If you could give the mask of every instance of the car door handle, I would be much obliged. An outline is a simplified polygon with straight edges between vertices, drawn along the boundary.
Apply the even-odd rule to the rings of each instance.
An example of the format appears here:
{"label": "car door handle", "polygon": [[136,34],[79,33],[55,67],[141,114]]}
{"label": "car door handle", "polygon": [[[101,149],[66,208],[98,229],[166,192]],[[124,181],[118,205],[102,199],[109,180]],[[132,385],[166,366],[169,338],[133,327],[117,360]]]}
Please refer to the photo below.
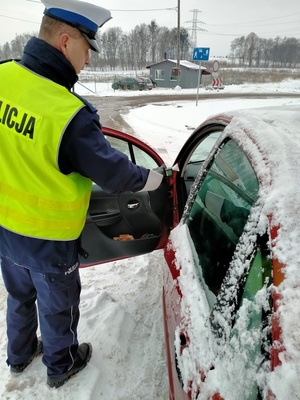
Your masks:
{"label": "car door handle", "polygon": [[139,207],[140,203],[138,202],[130,202],[127,204],[127,208],[131,210],[137,209]]}
{"label": "car door handle", "polygon": [[[179,367],[178,358],[179,358],[176,349],[175,350],[175,366],[179,381],[183,387],[183,382],[181,372]],[[180,355],[181,355],[183,348],[187,347],[187,339],[184,333],[181,333],[180,336]]]}

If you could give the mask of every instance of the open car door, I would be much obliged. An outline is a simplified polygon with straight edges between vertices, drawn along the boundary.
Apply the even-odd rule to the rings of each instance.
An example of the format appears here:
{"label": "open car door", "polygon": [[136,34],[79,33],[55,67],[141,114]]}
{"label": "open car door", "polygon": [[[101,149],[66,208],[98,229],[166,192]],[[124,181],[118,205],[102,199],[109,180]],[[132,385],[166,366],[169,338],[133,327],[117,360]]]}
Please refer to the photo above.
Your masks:
{"label": "open car door", "polygon": [[[85,225],[82,235],[82,247],[88,254],[87,258],[81,260],[81,266],[84,267],[100,263],[143,254],[162,248],[166,242],[169,230],[166,225],[167,201],[167,182],[163,182],[157,190],[146,192],[127,192],[116,195],[112,195],[105,192],[97,185],[93,184],[91,197]],[[161,157],[151,148],[136,138],[109,128],[101,128],[104,134],[113,147],[125,153],[133,163],[149,169],[156,168],[164,163]]]}
{"label": "open car door", "polygon": [[[148,253],[154,250],[161,249],[166,245],[170,230],[178,224],[182,214],[193,183],[203,162],[224,128],[222,123],[197,128],[189,138],[175,160],[174,167],[170,177],[165,180],[158,189],[154,191],[133,193],[127,192],[117,195],[111,195],[105,192],[97,185],[93,185],[91,197],[85,225],[82,235],[82,247],[88,253],[88,257],[81,260],[81,266],[86,267],[92,265]],[[113,147],[125,153],[133,163],[152,169],[164,164],[164,160],[149,146],[135,137],[103,126],[102,131]]]}

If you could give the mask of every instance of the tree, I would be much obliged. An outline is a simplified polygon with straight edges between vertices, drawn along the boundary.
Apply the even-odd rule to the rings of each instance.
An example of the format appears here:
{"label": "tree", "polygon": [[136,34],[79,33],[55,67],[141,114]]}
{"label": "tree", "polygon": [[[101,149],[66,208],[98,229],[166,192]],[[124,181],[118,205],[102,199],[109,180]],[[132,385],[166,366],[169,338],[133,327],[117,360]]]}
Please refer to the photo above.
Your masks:
{"label": "tree", "polygon": [[[290,68],[296,65],[299,61],[299,53],[300,49],[299,42],[300,41],[295,38],[284,38],[281,46],[282,52],[282,56],[284,60],[286,66]],[[294,56],[298,55],[298,57]]]}
{"label": "tree", "polygon": [[[163,26],[159,26],[154,19],[148,24],[141,24],[136,26],[133,30],[128,33],[124,33],[120,27],[113,27],[102,33],[97,39],[101,49],[100,53],[91,52],[90,56],[91,66],[102,70],[109,69],[114,70],[121,67],[124,70],[132,69],[133,70],[142,69],[146,66],[152,63],[158,62],[166,58],[177,59],[178,29],[176,28],[171,29]],[[231,42],[231,50],[234,59],[238,59],[241,66],[256,67],[287,67],[291,68],[298,67],[300,63],[300,40],[295,38],[282,38],[278,37],[270,39],[259,38],[253,31],[249,35],[236,38]],[[0,46],[0,59],[21,58],[24,47],[31,36],[37,33],[27,34],[16,35],[15,39]],[[190,39],[188,30],[180,28],[180,59],[190,59]]]}
{"label": "tree", "polygon": [[277,36],[273,41],[273,45],[270,52],[271,62],[272,60],[272,66],[275,67],[277,62],[279,62],[280,58],[280,44],[281,40],[280,37]]}
{"label": "tree", "polygon": [[245,41],[246,51],[246,56],[248,60],[248,65],[250,68],[253,64],[253,60],[255,57],[256,52],[257,52],[259,40],[258,36],[254,33],[252,32],[247,36]]}
{"label": "tree", "polygon": [[157,25],[155,20],[152,20],[150,24],[148,26],[150,33],[151,51],[151,61],[153,64],[156,60],[156,54],[158,35],[158,25]]}
{"label": "tree", "polygon": [[[157,44],[156,57],[156,61],[162,60],[166,58],[170,58],[171,50],[171,31],[166,27],[160,27],[158,30],[158,37],[159,39]],[[172,58],[175,58],[173,54]]]}
{"label": "tree", "polygon": [[0,59],[3,60],[9,59],[11,58],[11,54],[12,54],[10,45],[7,41],[3,46],[2,49],[0,46]]}
{"label": "tree", "polygon": [[233,40],[231,43],[231,49],[234,58],[239,60],[239,64],[243,65],[245,61],[246,57],[246,53],[245,36],[243,36]]}
{"label": "tree", "polygon": [[133,31],[132,32],[132,39],[135,44],[136,48],[135,49],[135,56],[136,66],[138,69],[142,69],[146,67],[150,47],[149,42],[150,44],[150,37],[149,30],[146,24],[144,23],[135,27]]}
{"label": "tree", "polygon": [[122,35],[122,29],[120,28],[111,28],[104,32],[101,36],[101,42],[103,49],[103,53],[108,64],[111,70],[115,69],[118,65],[117,55],[118,53]]}
{"label": "tree", "polygon": [[121,41],[119,51],[119,59],[122,70],[125,70],[130,68],[130,61],[129,63],[130,58],[128,56],[130,52],[130,45],[128,35],[124,34],[123,34],[121,38]]}
{"label": "tree", "polygon": [[18,35],[17,35],[13,41],[11,43],[11,56],[16,59],[21,58],[23,51],[24,48],[29,39],[30,39],[31,35],[27,33],[28,34]]}
{"label": "tree", "polygon": [[188,29],[182,28],[180,30],[180,58],[182,59],[186,59],[190,58],[190,52],[191,44],[189,38],[189,34],[187,30]]}
{"label": "tree", "polygon": [[271,39],[262,39],[260,40],[261,52],[261,66],[265,67],[269,67],[270,65],[270,54],[273,43],[273,40]]}

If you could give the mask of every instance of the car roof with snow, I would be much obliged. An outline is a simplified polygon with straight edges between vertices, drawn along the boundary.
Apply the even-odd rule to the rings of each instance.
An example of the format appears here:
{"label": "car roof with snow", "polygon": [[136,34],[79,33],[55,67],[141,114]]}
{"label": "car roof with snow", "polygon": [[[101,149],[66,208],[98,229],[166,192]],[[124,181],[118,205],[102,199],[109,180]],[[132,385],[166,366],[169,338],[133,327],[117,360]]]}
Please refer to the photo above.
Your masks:
{"label": "car roof with snow", "polygon": [[[272,225],[280,225],[282,231],[288,232],[294,232],[297,238],[295,245],[299,247],[300,229],[300,224],[295,223],[300,216],[300,106],[289,106],[285,107],[270,107],[255,109],[233,111],[209,118],[211,122],[229,121],[220,140],[224,139],[224,135],[233,138],[243,149],[249,158],[260,182],[260,197],[264,204],[262,213],[266,216],[272,216]],[[293,241],[289,237],[289,248]]]}
{"label": "car roof with snow", "polygon": [[290,107],[273,107],[235,111],[222,114],[209,118],[210,122],[218,122],[223,121],[228,124],[220,140],[224,140],[224,135],[232,138],[240,145],[251,160],[251,163],[260,181],[261,191],[260,195],[265,201],[264,209],[267,216],[272,212],[274,218],[279,219],[273,223],[280,222],[282,227],[287,224],[290,220],[289,216],[300,214],[300,187],[299,183],[300,159],[300,106]]}

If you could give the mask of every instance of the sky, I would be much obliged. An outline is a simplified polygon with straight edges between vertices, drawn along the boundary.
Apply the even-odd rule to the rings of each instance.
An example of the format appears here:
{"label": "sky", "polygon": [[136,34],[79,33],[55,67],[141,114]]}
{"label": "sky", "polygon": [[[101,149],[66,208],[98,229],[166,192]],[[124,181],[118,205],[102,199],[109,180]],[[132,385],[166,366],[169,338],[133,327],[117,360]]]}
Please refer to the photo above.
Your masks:
{"label": "sky", "polygon": [[[231,42],[237,37],[246,36],[252,32],[263,38],[288,37],[300,38],[300,2],[296,0],[286,0],[283,4],[282,0],[220,0],[201,2],[197,0],[153,0],[147,3],[136,0],[94,0],[94,4],[107,8],[111,11],[113,18],[102,28],[104,31],[110,27],[120,27],[124,32],[128,32],[141,23],[149,24],[154,19],[159,26],[166,26],[170,28],[178,27],[177,7],[180,3],[180,26],[188,29],[191,37],[194,31],[197,37],[196,47],[210,47],[210,57],[223,57],[229,55]],[[0,7],[0,45],[13,40],[16,34],[31,33],[38,31],[44,7],[42,3],[37,0],[12,0],[8,1],[2,0]]]}
{"label": "sky", "polygon": [[[81,314],[78,332],[80,341],[90,341],[93,346],[93,354],[91,360],[85,369],[59,389],[49,389],[46,384],[46,370],[39,357],[35,359],[30,367],[20,376],[12,376],[6,366],[6,330],[5,326],[6,294],[0,274],[0,364],[1,368],[0,395],[1,400],[30,400],[34,399],[61,400],[168,400],[168,388],[161,301],[162,285],[162,269],[165,264],[162,251],[156,251],[151,254],[83,269],[80,272],[82,281]],[[226,86],[224,90],[233,93],[264,93],[266,98],[253,100],[240,98],[219,100],[217,91],[211,92],[211,98],[196,105],[195,101],[164,102],[130,110],[124,117],[131,126],[137,136],[157,149],[161,149],[163,155],[167,157],[166,164],[170,163],[192,131],[210,115],[235,109],[290,105],[300,105],[300,82],[289,80],[278,84]],[[290,378],[295,382],[294,371],[287,366],[283,377],[279,375],[273,384],[278,394],[277,400],[299,399],[300,389],[290,396]],[[183,236],[184,232],[173,232],[173,239],[181,246],[182,257],[190,257]],[[97,96],[120,95],[118,91],[114,92],[104,83],[97,87]],[[299,93],[299,98],[283,97],[268,99],[266,94],[271,93]],[[292,243],[296,245],[296,257],[298,257],[298,236],[288,241],[289,257],[294,256],[290,251]],[[161,93],[173,93],[173,90],[156,89],[149,91],[149,95]],[[86,90],[77,84],[76,91],[82,95],[86,95]],[[227,377],[218,383],[227,387]],[[232,396],[233,400],[240,400],[241,397]],[[153,122],[153,113],[155,113],[155,126]],[[131,95],[128,91],[122,95]],[[294,332],[300,331],[297,326]],[[279,155],[278,163],[282,161]],[[285,181],[290,181],[290,175]],[[188,291],[192,293],[189,286]]]}

